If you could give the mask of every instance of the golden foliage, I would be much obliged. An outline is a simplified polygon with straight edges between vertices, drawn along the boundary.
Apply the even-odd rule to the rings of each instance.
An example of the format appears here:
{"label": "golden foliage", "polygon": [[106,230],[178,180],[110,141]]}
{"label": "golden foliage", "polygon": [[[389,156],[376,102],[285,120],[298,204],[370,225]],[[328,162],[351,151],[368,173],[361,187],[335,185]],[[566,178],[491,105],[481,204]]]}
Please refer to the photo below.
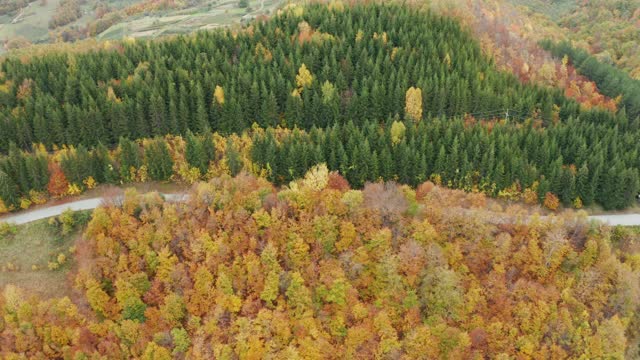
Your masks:
{"label": "golden foliage", "polygon": [[21,198],[20,201],[20,208],[24,210],[28,209],[32,204],[32,202],[30,199],[26,198]]}
{"label": "golden foliage", "polygon": [[255,56],[261,59],[266,62],[270,62],[273,58],[273,56],[270,50],[263,45],[262,43],[258,43],[256,46],[255,51]]}
{"label": "golden foliage", "polygon": [[10,208],[7,207],[2,199],[0,199],[0,215],[4,214],[10,211]]}
{"label": "golden foliage", "polygon": [[[33,204],[40,205],[45,204],[47,201],[47,193],[38,191],[32,190],[29,191],[29,196],[30,200]],[[1,209],[0,212],[1,214]]]}
{"label": "golden foliage", "polygon": [[[174,356],[231,356],[261,358],[404,358],[498,358],[507,356],[543,358],[562,352],[544,337],[566,336],[565,357],[594,357],[619,358],[629,339],[630,319],[638,308],[638,275],[630,264],[619,260],[610,247],[609,234],[588,226],[583,217],[568,222],[538,218],[526,223],[511,223],[508,216],[514,211],[478,201],[473,194],[441,188],[426,182],[419,191],[389,183],[367,185],[363,191],[324,186],[325,171],[321,165],[307,178],[293,182],[290,188],[278,191],[264,180],[245,175],[235,178],[223,177],[195,185],[187,202],[177,204],[127,191],[122,206],[110,205],[96,210],[86,232],[87,269],[79,269],[77,281],[91,314],[82,316],[69,300],[54,302],[31,299],[15,287],[7,287],[0,298],[4,345],[29,353],[56,351],[51,344],[83,344],[77,351],[69,347],[71,357],[81,350],[105,357],[170,358]],[[126,319],[124,308],[133,300],[144,321]],[[22,329],[27,321],[33,325],[36,336],[26,337]],[[69,261],[65,252],[51,263],[54,268]],[[570,262],[573,271],[562,270]]]}
{"label": "golden foliage", "polygon": [[67,191],[67,195],[74,196],[74,195],[78,195],[82,193],[80,186],[74,183],[72,183],[68,185]]}
{"label": "golden foliage", "polygon": [[406,118],[418,122],[422,119],[422,92],[420,88],[411,87],[406,91],[405,114]]}
{"label": "golden foliage", "polygon": [[214,92],[214,97],[218,105],[224,105],[225,101],[225,95],[224,90],[221,86],[217,85],[216,86]]}
{"label": "golden foliage", "polygon": [[87,189],[94,189],[97,185],[97,183],[95,179],[91,176],[90,176],[83,180],[83,184],[85,185]]}
{"label": "golden foliage", "polygon": [[298,93],[303,92],[304,88],[308,87],[312,84],[313,80],[313,76],[304,63],[300,66],[297,76],[296,74],[296,84],[298,88]]}
{"label": "golden foliage", "polygon": [[328,183],[329,171],[325,163],[314,166],[310,169],[306,174],[303,181],[304,186],[313,190],[318,191],[322,190],[326,187]]}
{"label": "golden foliage", "polygon": [[391,128],[391,135],[392,145],[396,145],[401,142],[404,137],[404,135],[406,131],[406,127],[403,122],[398,121],[394,121]]}
{"label": "golden foliage", "polygon": [[558,197],[554,194],[548,191],[545,195],[544,199],[543,204],[546,208],[553,211],[557,210],[560,204]]}

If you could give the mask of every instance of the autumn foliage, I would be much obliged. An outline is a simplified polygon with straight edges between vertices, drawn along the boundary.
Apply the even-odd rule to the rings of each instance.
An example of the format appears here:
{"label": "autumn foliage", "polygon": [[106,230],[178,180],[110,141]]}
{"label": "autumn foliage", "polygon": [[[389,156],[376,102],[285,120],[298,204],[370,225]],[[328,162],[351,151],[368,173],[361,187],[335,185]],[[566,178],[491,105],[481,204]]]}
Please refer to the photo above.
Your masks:
{"label": "autumn foliage", "polygon": [[437,11],[458,18],[470,28],[479,40],[484,52],[492,58],[498,67],[514,74],[522,81],[563,89],[565,96],[575,99],[587,109],[596,107],[616,112],[618,102],[601,94],[593,81],[586,77],[578,74],[573,66],[565,60],[556,59],[537,42],[549,37],[563,39],[566,31],[538,17],[525,13],[524,9],[512,5],[510,1],[503,0],[490,2],[479,0],[459,1],[439,0],[429,2],[429,6]]}
{"label": "autumn foliage", "polygon": [[66,177],[63,172],[61,168],[58,164],[54,162],[49,162],[49,171],[50,173],[49,182],[47,186],[47,190],[51,196],[58,197],[65,195],[68,189],[69,184]]}
{"label": "autumn foliage", "polygon": [[[524,209],[503,210],[461,191],[447,190],[426,182],[417,198],[414,189],[390,183],[367,184],[363,190],[350,190],[321,168],[279,190],[264,180],[243,173],[234,179],[227,176],[196,184],[185,203],[166,202],[157,194],[142,195],[128,190],[121,207],[112,204],[95,210],[81,246],[88,249],[74,280],[82,298],[72,301],[68,298],[39,300],[10,285],[1,293],[0,357],[96,358],[195,359],[229,358],[338,359],[348,358],[455,359],[511,357],[516,358],[619,358],[636,355],[640,297],[639,268],[612,250],[607,229],[591,227],[573,214],[519,224],[509,216]],[[628,235],[620,234],[620,243],[629,244]]]}

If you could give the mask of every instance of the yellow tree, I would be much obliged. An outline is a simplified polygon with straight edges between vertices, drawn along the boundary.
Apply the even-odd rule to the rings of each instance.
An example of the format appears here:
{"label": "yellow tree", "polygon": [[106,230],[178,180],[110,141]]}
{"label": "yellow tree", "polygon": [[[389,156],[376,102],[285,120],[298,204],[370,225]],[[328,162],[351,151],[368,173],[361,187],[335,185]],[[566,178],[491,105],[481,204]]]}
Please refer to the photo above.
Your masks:
{"label": "yellow tree", "polygon": [[298,92],[300,93],[305,88],[311,85],[313,81],[313,76],[306,66],[305,64],[302,64],[296,76],[296,84],[298,87]]}
{"label": "yellow tree", "polygon": [[422,92],[420,88],[411,87],[407,90],[406,95],[406,101],[405,112],[406,118],[413,119],[416,123],[422,119]]}
{"label": "yellow tree", "polygon": [[221,86],[217,85],[214,91],[214,96],[215,100],[218,104],[222,106],[225,102],[225,95],[224,90]]}
{"label": "yellow tree", "polygon": [[396,145],[401,142],[403,138],[406,131],[406,127],[405,127],[404,123],[403,123],[399,121],[394,121],[391,128],[391,135],[392,145]]}

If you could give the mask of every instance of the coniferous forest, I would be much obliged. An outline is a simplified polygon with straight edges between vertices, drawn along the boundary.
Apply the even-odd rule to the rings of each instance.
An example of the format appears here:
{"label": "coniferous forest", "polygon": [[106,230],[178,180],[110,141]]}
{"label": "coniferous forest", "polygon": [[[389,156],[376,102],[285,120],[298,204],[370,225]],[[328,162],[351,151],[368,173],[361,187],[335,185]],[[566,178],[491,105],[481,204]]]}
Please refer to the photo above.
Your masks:
{"label": "coniferous forest", "polygon": [[[0,150],[10,155],[0,163],[0,193],[3,201],[17,207],[19,198],[32,190],[43,191],[47,178],[34,175],[47,172],[45,161],[27,159],[39,156],[20,154],[21,150],[34,151],[33,143],[52,151],[66,145],[92,150],[106,161],[106,149],[113,149],[123,138],[136,139],[176,134],[241,133],[257,126],[264,128],[280,127],[300,129],[299,136],[272,138],[270,130],[252,138],[257,150],[250,152],[254,163],[268,170],[273,181],[281,184],[302,174],[312,165],[325,161],[332,170],[340,170],[357,187],[368,181],[395,179],[411,185],[434,178],[447,186],[481,190],[491,194],[535,191],[542,201],[548,192],[567,205],[599,204],[608,209],[621,209],[633,203],[638,187],[640,121],[635,110],[635,98],[623,101],[631,111],[615,113],[597,109],[588,110],[562,95],[562,91],[521,84],[513,75],[495,70],[491,60],[484,56],[475,40],[453,20],[396,5],[360,6],[351,7],[313,5],[283,9],[280,15],[244,28],[205,32],[159,41],[127,41],[111,49],[78,54],[54,53],[39,57],[6,59],[2,64],[4,83],[1,88]],[[129,165],[125,165],[120,177],[109,177],[110,181],[128,181]],[[83,164],[67,164],[65,175],[77,170]],[[104,180],[101,168],[85,175]],[[113,156],[114,168],[124,167]],[[201,174],[206,173],[207,162],[200,166]],[[83,178],[72,181],[81,188]]]}
{"label": "coniferous forest", "polygon": [[[54,54],[30,59],[26,64],[20,58],[8,59],[1,65],[5,78],[1,150],[7,151],[10,141],[27,150],[35,142],[50,146],[63,144],[93,146],[99,142],[108,145],[115,144],[120,137],[141,138],[172,133],[218,131],[224,134],[243,131],[255,122],[263,127],[282,125],[310,130],[313,126],[321,128],[351,121],[358,125],[366,121],[383,121],[394,116],[407,119],[405,100],[408,88],[414,87],[421,90],[420,112],[415,121],[438,116],[450,117],[471,114],[481,118],[497,114],[501,116],[509,109],[518,116],[525,117],[540,111],[539,117],[546,125],[554,121],[554,104],[560,108],[555,112],[564,120],[579,113],[578,107],[555,92],[521,85],[513,76],[495,70],[489,60],[483,57],[477,44],[454,20],[412,11],[395,6],[361,7],[334,12],[321,5],[294,12],[239,30],[204,32],[167,41],[124,43],[119,49],[78,55]],[[225,103],[216,102],[214,94],[219,85]]]}

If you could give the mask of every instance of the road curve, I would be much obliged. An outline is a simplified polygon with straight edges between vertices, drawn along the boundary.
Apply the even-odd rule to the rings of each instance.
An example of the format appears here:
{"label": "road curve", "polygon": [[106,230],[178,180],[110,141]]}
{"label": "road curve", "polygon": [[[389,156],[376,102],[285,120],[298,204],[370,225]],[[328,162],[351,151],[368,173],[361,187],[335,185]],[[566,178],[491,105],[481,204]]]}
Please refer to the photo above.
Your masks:
{"label": "road curve", "polygon": [[[67,209],[74,211],[89,210],[95,209],[103,204],[105,199],[102,197],[74,201],[65,204],[46,207],[24,212],[22,212],[11,215],[0,217],[0,222],[19,224],[23,224],[60,215]],[[589,216],[588,219],[602,222],[614,226],[618,225],[625,226],[640,226],[640,214],[613,214],[609,215],[603,215]],[[161,194],[167,201],[183,201],[188,198],[188,194],[181,193],[175,194]],[[115,199],[122,199],[122,195]]]}

